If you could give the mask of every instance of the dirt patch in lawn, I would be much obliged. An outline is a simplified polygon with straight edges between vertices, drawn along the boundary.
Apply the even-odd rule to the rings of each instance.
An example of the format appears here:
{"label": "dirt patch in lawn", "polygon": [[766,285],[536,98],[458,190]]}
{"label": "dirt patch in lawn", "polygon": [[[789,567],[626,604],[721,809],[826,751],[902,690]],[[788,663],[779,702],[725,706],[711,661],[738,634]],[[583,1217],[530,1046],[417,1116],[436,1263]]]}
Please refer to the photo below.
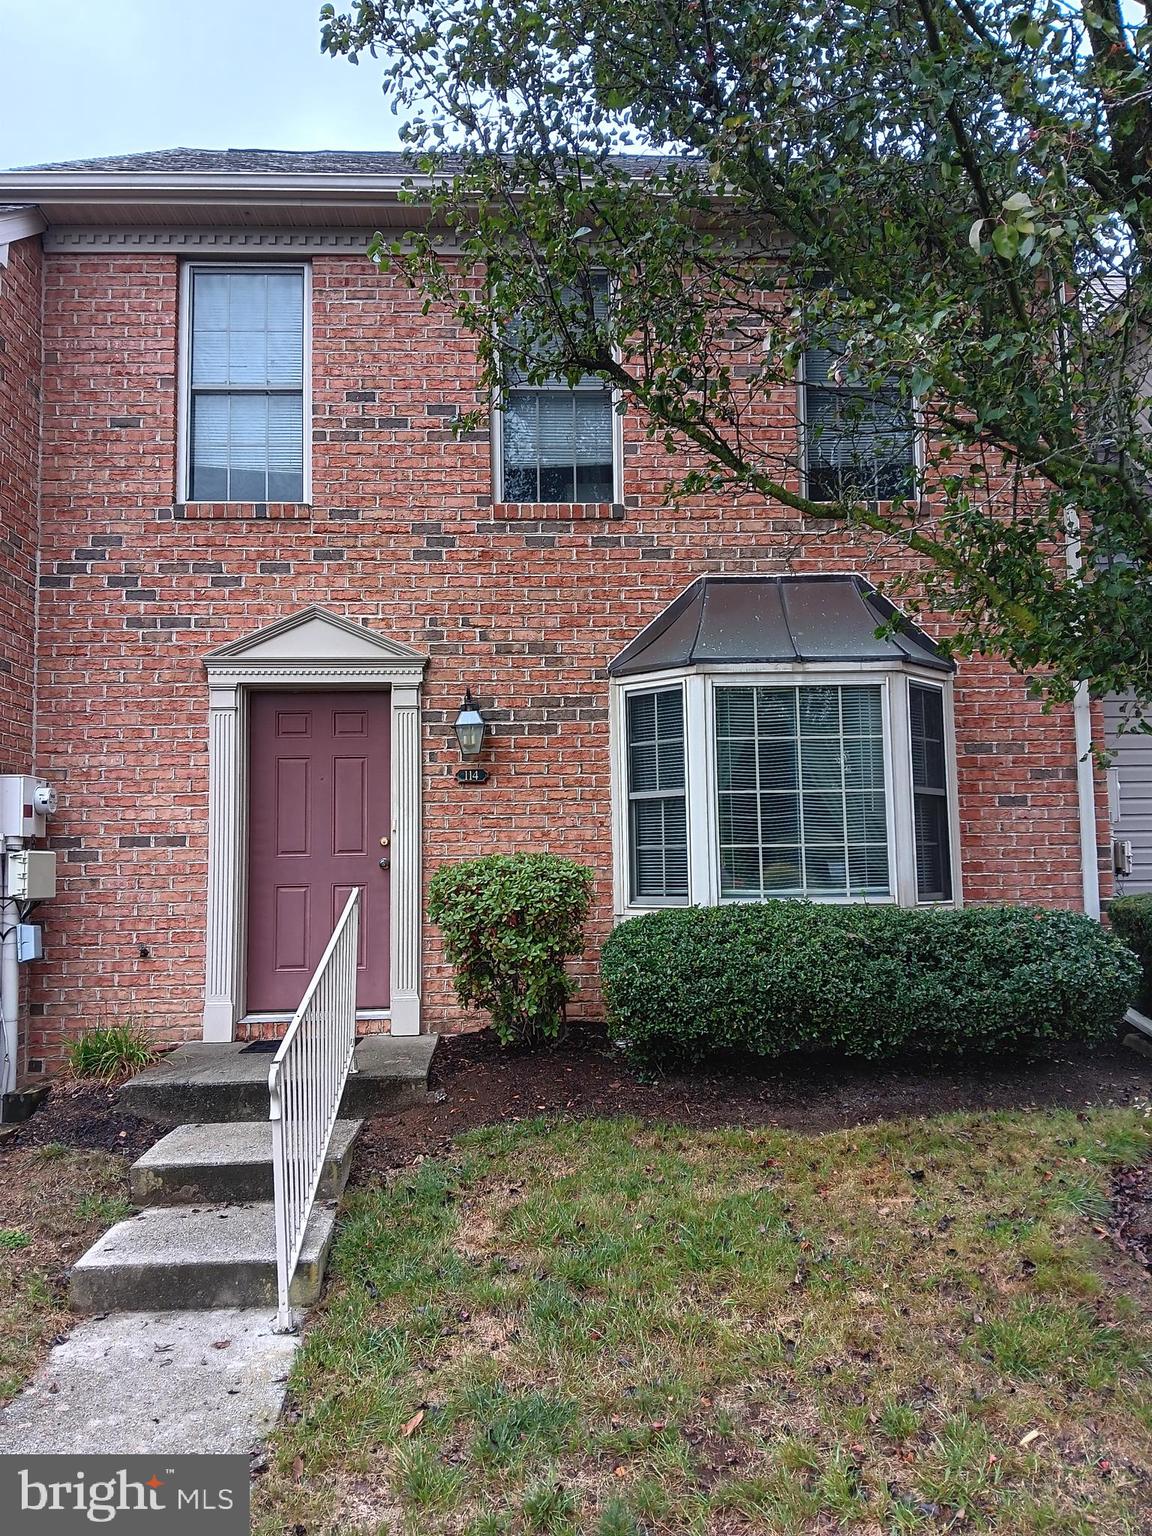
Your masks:
{"label": "dirt patch in lawn", "polygon": [[166,1133],[166,1128],[119,1110],[116,1099],[117,1085],[67,1079],[53,1083],[46,1099],[31,1117],[8,1132],[1,1146],[32,1147],[54,1144],[79,1149],[122,1153],[134,1159],[148,1149]]}
{"label": "dirt patch in lawn", "polygon": [[913,1064],[866,1067],[841,1062],[772,1064],[737,1060],[689,1075],[669,1075],[655,1082],[640,1082],[603,1040],[592,1037],[559,1049],[531,1053],[505,1051],[489,1029],[442,1038],[433,1061],[432,1086],[443,1092],[443,1101],[370,1122],[358,1142],[354,1180],[406,1165],[418,1156],[445,1154],[458,1134],[474,1128],[547,1116],[582,1118],[637,1117],[645,1121],[706,1128],[771,1126],[813,1133],[892,1119],[964,1111],[1121,1106],[1147,1103],[1152,1096],[1152,1065],[1119,1043],[1094,1050],[1066,1049],[1039,1063],[1005,1062],[976,1066]]}
{"label": "dirt patch in lawn", "polygon": [[0,1147],[0,1404],[14,1395],[33,1372],[47,1349],[75,1321],[67,1306],[67,1277],[70,1266],[113,1222],[129,1214],[125,1157],[98,1151],[74,1151],[61,1146],[17,1147],[7,1137]]}
{"label": "dirt patch in lawn", "polygon": [[1113,1220],[1112,1233],[1117,1244],[1148,1270],[1152,1272],[1152,1164],[1119,1170],[1113,1181],[1112,1192]]}

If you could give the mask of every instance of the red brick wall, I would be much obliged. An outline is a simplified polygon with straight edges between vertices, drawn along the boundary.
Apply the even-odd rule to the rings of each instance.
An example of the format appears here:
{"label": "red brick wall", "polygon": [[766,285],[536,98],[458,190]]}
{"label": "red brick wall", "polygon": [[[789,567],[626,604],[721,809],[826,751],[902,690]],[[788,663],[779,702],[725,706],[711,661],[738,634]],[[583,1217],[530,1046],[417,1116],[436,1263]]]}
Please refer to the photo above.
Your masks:
{"label": "red brick wall", "polygon": [[[425,864],[493,850],[548,847],[592,863],[599,873],[593,940],[605,933],[611,917],[606,663],[698,573],[858,569],[876,553],[769,508],[698,503],[671,514],[661,503],[667,468],[629,422],[624,514],[493,507],[487,434],[454,440],[448,418],[477,402],[473,348],[444,315],[422,315],[419,299],[357,257],[318,257],[313,264],[314,489],[312,510],[174,507],[178,261],[170,256],[64,255],[50,257],[46,289],[40,766],[60,783],[64,807],[53,828],[62,863],[61,896],[47,917],[50,958],[39,972],[33,1054],[52,1059],[63,1033],[107,1017],[144,1019],[171,1038],[197,1036],[202,995],[207,792],[205,652],[311,602],[332,607],[430,655],[425,701]],[[982,660],[963,667],[957,686],[965,892],[970,901],[1021,899],[1076,907],[1080,900],[1073,736],[1067,709],[1046,716],[1002,666]],[[450,723],[468,685],[495,726],[483,788],[459,786]],[[426,1023],[439,1028],[462,1023],[432,933],[426,946]],[[581,969],[586,983],[594,976],[594,945]],[[594,988],[586,984],[584,1007],[596,1011]]]}
{"label": "red brick wall", "polygon": [[33,763],[34,645],[38,525],[42,256],[40,238],[25,238],[9,246],[9,265],[0,269],[0,637],[0,773],[27,772]]}

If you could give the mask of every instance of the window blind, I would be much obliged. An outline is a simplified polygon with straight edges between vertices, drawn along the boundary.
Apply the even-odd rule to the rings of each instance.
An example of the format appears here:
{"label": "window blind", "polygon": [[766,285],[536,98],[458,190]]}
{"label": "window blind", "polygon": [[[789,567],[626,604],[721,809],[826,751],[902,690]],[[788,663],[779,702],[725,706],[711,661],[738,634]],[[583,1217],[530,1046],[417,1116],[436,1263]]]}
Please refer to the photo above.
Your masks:
{"label": "window blind", "polygon": [[718,687],[715,691],[717,821],[723,898],[751,899],[791,896],[885,897],[891,894],[881,687],[870,685],[834,687]]}
{"label": "window blind", "polygon": [[837,374],[839,355],[834,348],[813,348],[804,353],[805,463],[808,493],[814,500],[829,501],[852,497],[880,500],[906,499],[913,494],[915,426],[912,411],[896,389],[876,391],[841,381]]}
{"label": "window blind", "polygon": [[538,502],[606,502],[613,499],[612,406],[608,391],[565,391],[520,391],[509,394],[504,410],[504,500]]}
{"label": "window blind", "polygon": [[917,877],[917,897],[920,902],[947,901],[952,898],[950,835],[950,812],[948,796],[943,697],[941,689],[909,683],[909,702],[915,846]]}
{"label": "window blind", "polygon": [[300,501],[303,495],[304,272],[211,270],[196,269],[191,273],[189,459],[189,494],[192,499],[234,501]]}
{"label": "window blind", "polygon": [[[509,387],[502,404],[503,501],[593,503],[610,501],[614,498],[613,413],[610,389],[597,376],[585,376],[571,389],[563,378],[552,375],[539,385],[528,384],[524,347],[514,322],[506,336],[504,372]],[[594,311],[597,322],[604,325],[608,317],[608,283],[605,277],[595,284]],[[575,292],[565,288],[561,301],[575,304]]]}
{"label": "window blind", "polygon": [[629,824],[631,899],[660,901],[688,897],[688,859],[683,691],[678,687],[628,694],[626,705],[626,736]]}

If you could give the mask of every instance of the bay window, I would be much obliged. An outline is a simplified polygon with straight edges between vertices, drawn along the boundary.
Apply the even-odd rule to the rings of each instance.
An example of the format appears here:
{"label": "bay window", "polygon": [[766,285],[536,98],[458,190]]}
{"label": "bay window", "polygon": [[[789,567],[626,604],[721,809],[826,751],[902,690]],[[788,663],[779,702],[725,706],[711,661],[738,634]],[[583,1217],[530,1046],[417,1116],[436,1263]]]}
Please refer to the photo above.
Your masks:
{"label": "bay window", "polygon": [[794,898],[818,901],[917,904],[955,900],[955,799],[949,663],[922,632],[900,620],[890,640],[880,629],[893,613],[861,578],[811,578],[802,591],[789,585],[804,578],[707,578],[696,583],[612,663],[617,909],[620,914],[661,906]]}

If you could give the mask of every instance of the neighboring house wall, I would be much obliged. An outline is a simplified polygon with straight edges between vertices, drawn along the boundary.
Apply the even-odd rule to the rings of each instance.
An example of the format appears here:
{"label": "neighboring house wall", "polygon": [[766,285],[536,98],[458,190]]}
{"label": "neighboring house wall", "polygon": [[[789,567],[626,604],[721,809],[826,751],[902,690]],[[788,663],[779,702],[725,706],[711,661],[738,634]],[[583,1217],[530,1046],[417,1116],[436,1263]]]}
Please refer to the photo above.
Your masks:
{"label": "neighboring house wall", "polygon": [[43,259],[39,237],[19,238],[8,247],[8,265],[0,265],[0,773],[28,772],[32,766],[35,669],[35,629],[38,522],[41,353],[41,288]]}
{"label": "neighboring house wall", "polygon": [[[44,911],[47,960],[38,968],[32,1055],[51,1064],[69,1031],[107,1019],[139,1018],[172,1038],[198,1038],[204,994],[208,701],[203,655],[311,603],[368,623],[374,631],[431,657],[423,692],[424,870],[469,854],[545,847],[593,865],[598,879],[578,1012],[597,1014],[596,951],[613,918],[607,663],[697,575],[863,570],[874,581],[896,573],[876,548],[764,505],[699,500],[670,511],[662,501],[668,467],[631,415],[625,419],[624,508],[493,506],[488,434],[453,438],[449,418],[478,404],[479,373],[471,340],[399,281],[346,254],[312,259],[313,506],[176,507],[179,260],[170,255],[64,254],[50,256],[47,272],[39,766],[59,787],[60,898]],[[999,661],[962,662],[955,687],[964,899],[1078,906],[1082,900],[1071,711],[1045,712]],[[468,686],[492,724],[485,785],[461,785],[451,723]],[[425,931],[425,1028],[469,1023],[456,1006],[434,931]],[[773,431],[793,432],[784,408]]]}
{"label": "neighboring house wall", "polygon": [[1111,833],[1116,840],[1131,845],[1131,871],[1116,876],[1116,893],[1122,895],[1152,892],[1152,735],[1136,730],[1124,730],[1126,700],[1113,694],[1102,701],[1107,745],[1112,754],[1109,768]]}

